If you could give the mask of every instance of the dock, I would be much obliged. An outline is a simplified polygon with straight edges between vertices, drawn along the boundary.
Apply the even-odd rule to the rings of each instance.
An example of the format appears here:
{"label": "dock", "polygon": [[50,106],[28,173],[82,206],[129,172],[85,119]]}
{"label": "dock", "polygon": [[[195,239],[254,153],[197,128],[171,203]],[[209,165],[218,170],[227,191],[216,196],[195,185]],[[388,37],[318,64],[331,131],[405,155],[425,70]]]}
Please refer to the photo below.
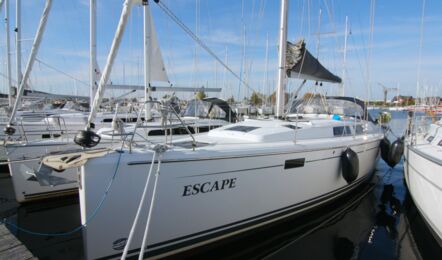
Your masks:
{"label": "dock", "polygon": [[[4,224],[0,224],[0,260],[7,259],[15,260],[22,259],[26,260],[31,259],[37,259],[28,249],[25,245],[16,238],[16,236],[9,231]],[[4,170],[4,165],[0,165],[0,219],[16,214],[19,204],[15,200],[12,185],[10,178],[9,172]]]}
{"label": "dock", "polygon": [[39,259],[34,257],[32,253],[9,231],[4,224],[0,224],[0,259],[8,259],[12,260],[19,259],[25,260],[32,259]]}

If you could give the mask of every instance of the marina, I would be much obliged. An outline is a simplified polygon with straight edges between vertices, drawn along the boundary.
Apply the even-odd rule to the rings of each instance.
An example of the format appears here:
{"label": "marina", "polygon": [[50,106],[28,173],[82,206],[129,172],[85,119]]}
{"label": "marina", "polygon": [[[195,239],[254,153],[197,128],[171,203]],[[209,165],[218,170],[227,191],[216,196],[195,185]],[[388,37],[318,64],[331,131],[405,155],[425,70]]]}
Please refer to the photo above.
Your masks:
{"label": "marina", "polygon": [[[375,0],[349,5],[336,4],[332,1],[282,0],[273,2],[246,0],[223,5],[196,0],[193,4],[160,0],[130,0],[62,2],[50,0],[29,3],[18,0],[0,0],[0,11],[4,11],[5,46],[0,46],[2,65],[0,107],[1,144],[0,157],[0,259],[368,259],[442,259],[442,177],[442,95],[428,53],[439,53],[426,39],[426,26],[434,29],[437,3],[424,1],[407,5],[398,17],[385,14],[395,9],[389,4],[377,5]],[[389,28],[408,14],[414,17],[405,23],[420,22],[406,34],[415,38],[418,51],[412,61],[416,79],[404,72],[400,76],[386,73],[392,54],[405,52],[374,41],[378,16],[383,29]],[[380,29],[380,42],[390,42],[385,30]],[[11,51],[11,31],[15,41]]]}

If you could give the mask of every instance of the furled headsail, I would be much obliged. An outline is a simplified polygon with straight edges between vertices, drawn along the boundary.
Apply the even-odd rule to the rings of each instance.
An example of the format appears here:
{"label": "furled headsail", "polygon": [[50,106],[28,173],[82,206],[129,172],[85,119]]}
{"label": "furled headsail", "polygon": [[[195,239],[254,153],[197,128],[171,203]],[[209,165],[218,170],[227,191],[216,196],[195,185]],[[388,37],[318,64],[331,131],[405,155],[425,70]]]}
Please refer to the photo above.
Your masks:
{"label": "furled headsail", "polygon": [[335,75],[325,68],[305,47],[305,43],[303,39],[294,44],[290,42],[287,42],[286,61],[287,73],[288,77],[295,78],[318,81],[322,82],[341,83],[341,78]]}
{"label": "furled headsail", "polygon": [[151,36],[150,42],[151,46],[150,47],[150,56],[151,54],[150,61],[150,81],[170,82],[169,81],[162,56],[160,47],[158,41],[155,27],[154,22],[150,13],[148,11],[150,30],[150,38]]}

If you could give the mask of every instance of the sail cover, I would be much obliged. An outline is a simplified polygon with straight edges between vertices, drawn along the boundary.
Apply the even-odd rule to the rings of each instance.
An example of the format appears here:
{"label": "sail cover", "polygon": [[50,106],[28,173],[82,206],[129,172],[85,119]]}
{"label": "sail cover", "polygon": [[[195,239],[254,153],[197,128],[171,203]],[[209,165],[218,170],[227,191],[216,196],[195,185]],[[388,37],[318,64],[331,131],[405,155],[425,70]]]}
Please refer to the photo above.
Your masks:
{"label": "sail cover", "polygon": [[287,73],[288,77],[295,78],[325,82],[337,83],[341,83],[341,78],[333,74],[329,71],[315,58],[311,54],[305,47],[305,43],[303,39],[294,44],[290,42],[287,42],[287,48],[286,61]]}

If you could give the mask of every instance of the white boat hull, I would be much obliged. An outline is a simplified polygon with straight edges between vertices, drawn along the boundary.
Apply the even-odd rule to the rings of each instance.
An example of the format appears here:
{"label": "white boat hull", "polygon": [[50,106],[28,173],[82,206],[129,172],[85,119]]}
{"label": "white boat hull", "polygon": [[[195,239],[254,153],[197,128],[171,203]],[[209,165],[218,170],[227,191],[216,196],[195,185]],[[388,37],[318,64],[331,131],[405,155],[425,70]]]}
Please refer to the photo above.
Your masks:
{"label": "white boat hull", "polygon": [[406,146],[405,151],[404,172],[405,178],[409,191],[414,202],[419,211],[433,232],[434,236],[442,247],[442,160],[430,156],[419,150],[419,146],[415,147]]}
{"label": "white boat hull", "polygon": [[72,142],[45,141],[47,142],[37,142],[21,144],[10,144],[5,146],[9,163],[10,162],[18,161],[9,165],[9,169],[14,189],[16,200],[20,203],[36,200],[44,199],[52,197],[64,196],[78,193],[78,169],[74,168],[68,169],[62,172],[52,171],[52,175],[60,181],[66,183],[53,186],[45,186],[41,185],[35,175],[40,166],[40,162],[39,158],[51,152],[60,152],[68,150],[78,149],[78,146]]}
{"label": "white boat hull", "polygon": [[[242,232],[303,212],[335,198],[347,192],[369,178],[374,169],[378,155],[379,138],[368,141],[354,140],[351,136],[336,142],[334,146],[328,143],[327,147],[307,149],[304,145],[286,144],[283,149],[274,149],[281,144],[269,144],[268,149],[250,150],[247,156],[243,154],[225,156],[222,152],[206,151],[201,147],[194,152],[184,152],[179,158],[188,158],[175,161],[165,153],[163,157],[148,238],[148,256],[165,256],[218,240]],[[88,161],[82,168],[80,191],[80,200],[83,224],[87,224],[83,232],[87,260],[103,257],[118,258],[121,254],[135,215],[149,169],[151,158],[146,158],[146,153],[130,154],[122,153],[119,166],[125,168],[124,172],[118,172],[109,193],[94,217],[94,214],[106,188],[116,169],[119,153],[113,153],[104,157]],[[357,152],[359,159],[359,174],[357,179],[349,185],[341,175],[341,154],[348,147]],[[130,249],[130,254],[138,254],[147,216],[146,204]],[[296,159],[295,167],[286,169],[286,161]],[[152,184],[148,193],[152,194]]]}

